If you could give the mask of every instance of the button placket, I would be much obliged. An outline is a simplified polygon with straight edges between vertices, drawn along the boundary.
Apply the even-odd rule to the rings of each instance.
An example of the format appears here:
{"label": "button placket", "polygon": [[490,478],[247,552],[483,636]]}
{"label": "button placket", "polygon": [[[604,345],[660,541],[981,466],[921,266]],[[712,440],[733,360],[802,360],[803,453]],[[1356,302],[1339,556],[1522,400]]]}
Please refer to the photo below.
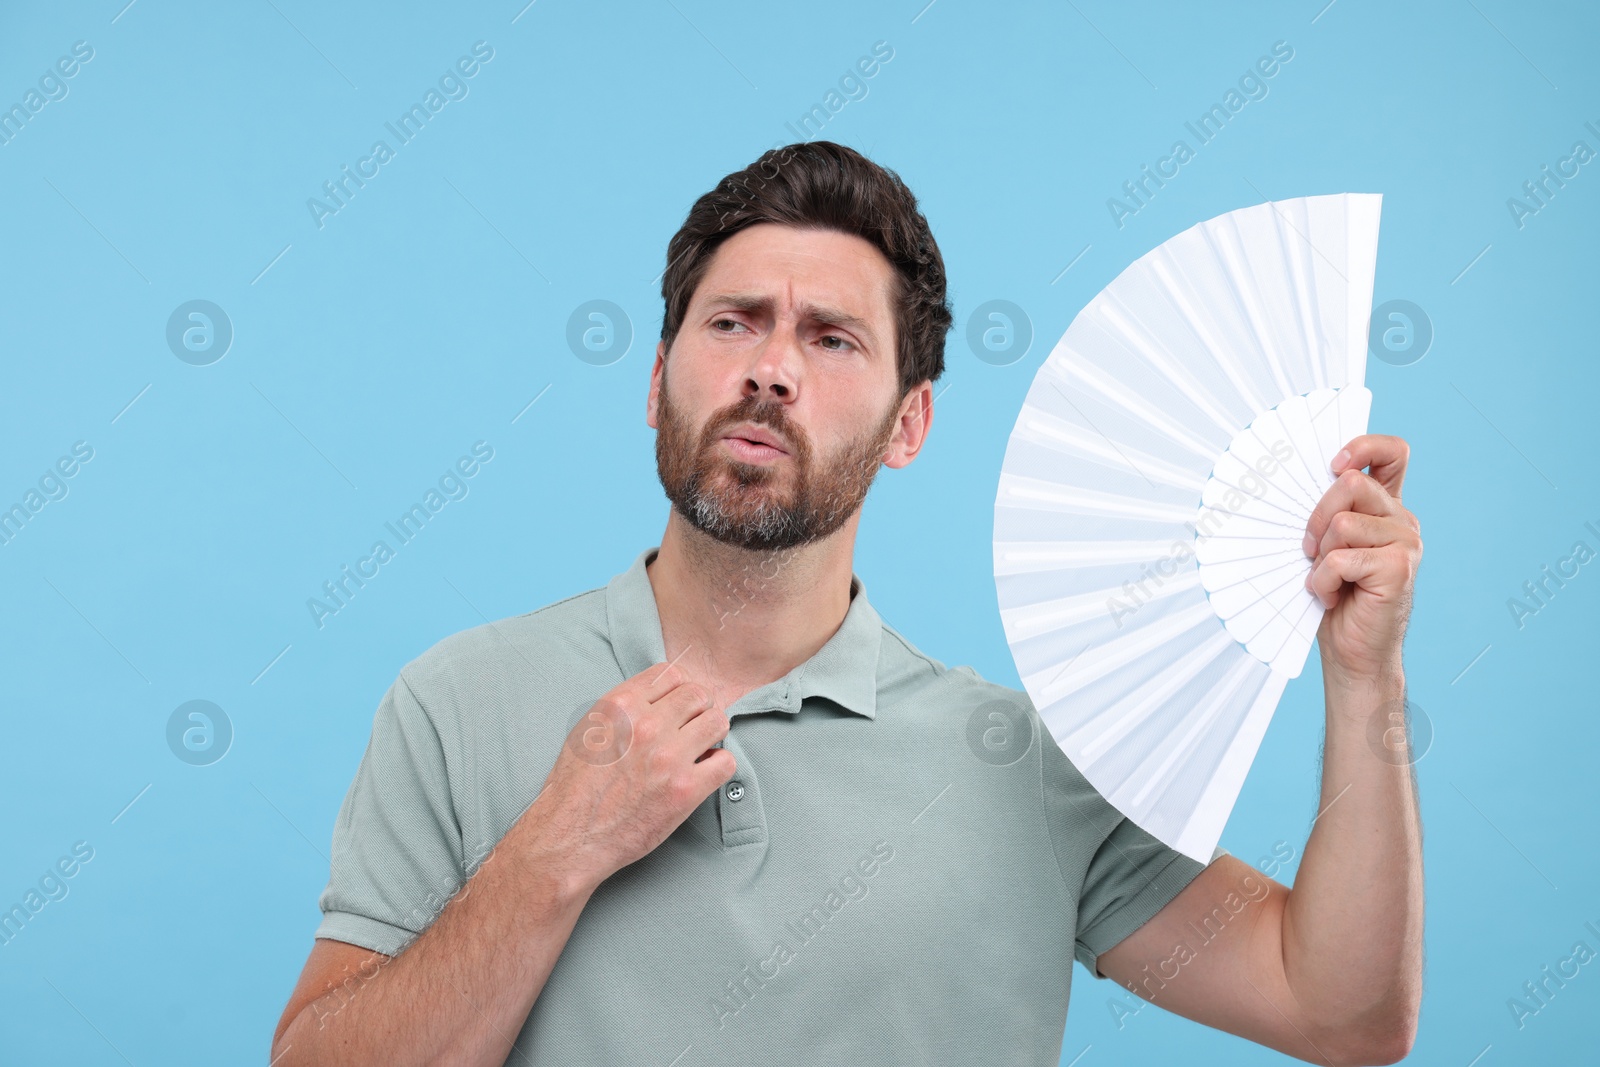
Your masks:
{"label": "button placket", "polygon": [[766,826],[760,798],[759,780],[748,756],[736,740],[736,728],[729,733],[721,746],[732,753],[738,766],[734,776],[716,794],[723,847],[730,848],[766,841]]}

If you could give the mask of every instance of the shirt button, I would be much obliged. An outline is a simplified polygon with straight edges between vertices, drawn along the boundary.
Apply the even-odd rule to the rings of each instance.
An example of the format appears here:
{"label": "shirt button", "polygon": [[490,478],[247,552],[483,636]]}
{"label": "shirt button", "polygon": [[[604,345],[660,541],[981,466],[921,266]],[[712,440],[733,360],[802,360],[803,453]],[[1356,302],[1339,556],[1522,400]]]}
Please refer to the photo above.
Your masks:
{"label": "shirt button", "polygon": [[735,802],[741,801],[745,793],[745,788],[741,781],[735,780],[728,783],[726,787],[726,796],[730,801]]}

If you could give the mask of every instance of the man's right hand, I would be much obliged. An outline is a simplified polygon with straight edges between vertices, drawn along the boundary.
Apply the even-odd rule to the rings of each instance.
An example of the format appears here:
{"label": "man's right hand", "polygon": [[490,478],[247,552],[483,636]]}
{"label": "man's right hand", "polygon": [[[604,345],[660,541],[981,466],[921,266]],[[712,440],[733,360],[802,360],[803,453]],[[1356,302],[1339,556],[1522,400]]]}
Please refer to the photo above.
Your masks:
{"label": "man's right hand", "polygon": [[580,884],[591,890],[615,872],[653,851],[714,791],[732,778],[738,768],[733,754],[716,747],[729,733],[729,718],[714,706],[709,690],[687,679],[677,665],[659,661],[605,693],[571,730],[542,791],[526,815],[539,825],[539,837],[570,860]]}
{"label": "man's right hand", "polygon": [[[499,1064],[506,1061],[513,1035],[522,1028],[593,891],[610,875],[652,851],[737,770],[734,756],[716,746],[729,733],[729,721],[704,686],[688,682],[677,666],[658,662],[604,694],[572,729],[540,793],[429,926],[395,958],[328,938],[317,940],[274,1036],[272,1055],[278,1067],[321,1065]],[[455,989],[459,996],[438,997],[439,988]]]}

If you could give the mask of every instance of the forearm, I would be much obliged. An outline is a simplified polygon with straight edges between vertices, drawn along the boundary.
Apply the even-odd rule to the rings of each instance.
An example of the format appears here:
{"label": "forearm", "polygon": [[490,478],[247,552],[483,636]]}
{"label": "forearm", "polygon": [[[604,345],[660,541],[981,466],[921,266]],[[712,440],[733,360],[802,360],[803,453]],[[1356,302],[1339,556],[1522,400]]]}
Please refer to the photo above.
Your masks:
{"label": "forearm", "polygon": [[1415,757],[1405,745],[1405,679],[1398,663],[1379,680],[1348,680],[1324,661],[1327,720],[1319,811],[1281,921],[1285,976],[1297,1002],[1324,1022],[1329,1036],[1394,1042],[1413,1025],[1420,996],[1423,915],[1423,892],[1420,819],[1412,765]]}
{"label": "forearm", "polygon": [[546,840],[542,827],[526,817],[518,821],[427,930],[399,954],[365,976],[306,1005],[273,1048],[274,1067],[307,1067],[318,1064],[404,1066],[413,1064],[502,1065],[587,902],[593,887],[574,879],[562,853]]}

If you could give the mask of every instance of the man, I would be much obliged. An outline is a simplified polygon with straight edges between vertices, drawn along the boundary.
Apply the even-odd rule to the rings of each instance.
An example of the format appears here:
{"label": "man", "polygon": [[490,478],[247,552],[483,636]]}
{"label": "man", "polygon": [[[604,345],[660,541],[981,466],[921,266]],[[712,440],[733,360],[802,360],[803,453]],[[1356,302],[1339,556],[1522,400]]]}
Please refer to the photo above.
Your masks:
{"label": "man", "polygon": [[851,564],[860,508],[878,466],[906,467],[928,439],[949,316],[940,250],[901,180],[847,148],[821,140],[770,152],[699,199],[668,249],[663,327],[646,404],[662,483],[673,506],[662,539],[604,587],[447,638],[404,667],[377,711],[371,742],[340,812],[317,941],[273,1039],[274,1064],[1054,1064],[1059,1058],[1073,959],[1167,1009],[1315,1063],[1394,1063],[1411,1047],[1420,995],[1422,903],[1418,814],[1408,761],[1374,757],[1366,730],[1404,695],[1400,646],[1421,546],[1416,520],[1398,502],[1408,449],[1393,436],[1356,437],[1306,533],[1312,587],[1331,607],[1319,631],[1328,708],[1322,805],[1292,891],[1221,851],[1205,866],[1167,847],[1114,811],[1058,749],[1026,695],[927,657],[876,615]]}

